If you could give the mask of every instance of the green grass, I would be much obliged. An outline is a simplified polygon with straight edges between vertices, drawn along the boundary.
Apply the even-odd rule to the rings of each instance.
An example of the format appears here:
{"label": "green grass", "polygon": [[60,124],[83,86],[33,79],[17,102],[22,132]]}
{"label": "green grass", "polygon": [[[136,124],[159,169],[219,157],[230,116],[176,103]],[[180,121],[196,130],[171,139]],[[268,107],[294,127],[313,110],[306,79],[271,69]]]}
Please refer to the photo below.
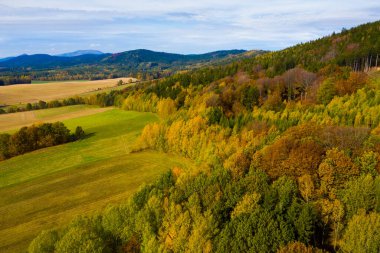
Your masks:
{"label": "green grass", "polygon": [[157,120],[156,116],[151,113],[128,112],[116,109],[97,114],[63,121],[70,129],[74,129],[77,125],[81,125],[90,136],[83,140],[37,151],[0,162],[0,222],[0,252],[22,252],[36,235],[43,229],[53,228],[69,222],[76,215],[89,213],[102,208],[111,203],[123,201],[139,188],[141,184],[151,182],[161,174],[174,166],[179,166],[187,168],[193,166],[188,160],[172,155],[149,151],[130,153],[132,146],[145,124]]}

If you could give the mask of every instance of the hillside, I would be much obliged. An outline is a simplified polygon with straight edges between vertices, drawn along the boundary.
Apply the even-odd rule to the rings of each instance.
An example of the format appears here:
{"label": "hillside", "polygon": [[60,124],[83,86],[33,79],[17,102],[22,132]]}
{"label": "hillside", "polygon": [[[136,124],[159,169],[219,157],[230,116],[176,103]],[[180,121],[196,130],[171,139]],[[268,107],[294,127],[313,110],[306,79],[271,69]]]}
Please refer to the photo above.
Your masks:
{"label": "hillside", "polygon": [[130,152],[135,141],[145,124],[156,121],[157,117],[151,113],[128,112],[111,108],[101,108],[81,106],[66,107],[35,111],[36,120],[43,121],[60,120],[71,129],[75,129],[78,124],[87,130],[88,137],[83,140],[40,150],[0,162],[1,175],[0,180],[0,193],[2,197],[0,201],[0,252],[23,252],[33,237],[37,235],[39,230],[49,229],[63,225],[77,215],[88,214],[105,207],[111,203],[116,203],[128,197],[138,189],[141,184],[154,181],[159,175],[176,166],[191,166],[190,162],[178,156],[165,154],[153,151],[142,152],[135,154]]}
{"label": "hillside", "polygon": [[[127,147],[130,152],[126,159],[156,151],[159,155],[151,160],[165,165],[173,161],[165,155],[193,161],[196,167],[177,164],[123,201],[118,201],[94,214],[78,216],[70,223],[58,227],[48,226],[28,246],[29,253],[47,252],[255,252],[380,252],[380,117],[380,76],[378,67],[380,20],[280,51],[258,55],[246,53],[222,64],[218,61],[198,68],[179,71],[166,77],[107,93],[99,93],[87,99],[72,99],[72,102],[121,107],[127,115],[158,116],[157,120],[131,121],[126,124],[117,124],[123,117],[112,117],[101,119],[96,115],[98,124],[107,124],[106,131],[92,137],[94,141],[103,136],[112,135],[120,146],[117,152],[122,152],[123,139],[113,135],[114,131],[128,135],[127,128],[139,123],[139,131],[135,131]],[[123,62],[129,57],[144,70],[146,61],[161,58],[168,64],[183,56],[138,51],[127,54],[108,56],[110,61]],[[27,180],[42,173],[37,167],[25,174],[25,163],[30,161],[27,155],[0,162],[14,166],[9,172],[7,180]],[[110,140],[96,142],[93,147],[90,137],[83,151],[87,154],[82,161],[101,161],[98,155],[109,155],[114,148]],[[46,157],[56,164],[64,160],[53,157],[62,156],[75,160],[81,153],[74,149],[45,156],[49,150],[42,150],[36,161],[43,161],[53,170],[61,167],[46,163]],[[70,122],[78,125],[81,120],[85,129],[95,127],[93,121],[88,118]],[[201,56],[186,56],[200,60]],[[103,113],[123,113],[112,110]],[[119,183],[130,184],[128,180]]]}
{"label": "hillside", "polygon": [[[380,22],[375,22],[281,51],[241,60],[226,65],[211,66],[175,75],[118,92],[124,97],[122,109],[158,112],[161,121],[146,125],[136,144],[136,151],[142,152],[153,149],[181,155],[198,163],[198,170],[172,169],[159,180],[136,193],[126,204],[115,205],[98,216],[79,217],[65,228],[41,233],[28,248],[33,252],[41,246],[50,247],[59,252],[75,251],[84,245],[92,244],[93,249],[103,252],[122,250],[126,252],[155,250],[159,251],[180,252],[190,249],[197,252],[327,252],[359,252],[378,252],[380,246],[377,231],[380,227],[380,137],[379,133],[380,113],[380,82],[374,60],[380,52],[378,45]],[[85,243],[82,238],[90,238]]]}

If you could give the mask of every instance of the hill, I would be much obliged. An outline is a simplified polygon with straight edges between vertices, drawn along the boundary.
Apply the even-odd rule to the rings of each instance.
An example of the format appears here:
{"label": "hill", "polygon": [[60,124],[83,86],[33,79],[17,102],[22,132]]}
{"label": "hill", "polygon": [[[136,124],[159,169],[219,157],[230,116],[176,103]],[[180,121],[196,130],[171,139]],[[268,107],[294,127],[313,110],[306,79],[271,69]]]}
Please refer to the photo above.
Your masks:
{"label": "hill", "polygon": [[88,51],[79,51],[63,55],[53,56],[45,54],[27,55],[23,55],[6,60],[5,60],[0,63],[0,67],[11,69],[48,69],[55,68],[70,67],[79,65],[112,64],[128,65],[135,66],[141,63],[168,64],[168,65],[176,63],[182,64],[199,61],[207,61],[215,59],[220,59],[232,55],[236,55],[245,52],[244,50],[237,50],[221,51],[197,55],[190,55],[174,54],[141,49],[135,50],[113,54],[93,53],[89,54]]}
{"label": "hill", "polygon": [[[208,64],[199,68],[176,72],[172,75],[106,94],[96,96],[102,104],[118,106],[126,110],[157,113],[161,120],[148,123],[134,142],[133,155],[142,155],[153,150],[184,157],[193,161],[197,168],[176,167],[164,174],[156,181],[143,187],[123,203],[116,203],[93,215],[79,216],[70,223],[59,228],[41,232],[29,246],[30,253],[48,249],[54,252],[81,252],[84,248],[91,252],[188,252],[379,252],[380,248],[380,96],[380,81],[377,69],[378,63],[380,22],[374,22],[283,50],[253,57],[245,55],[222,64]],[[23,174],[24,163],[13,162],[20,168],[20,179],[33,175],[33,171]],[[99,143],[95,152],[104,153],[113,147]],[[70,155],[64,154],[69,159],[75,159],[78,153],[74,150]],[[166,62],[173,62],[174,55],[167,55]],[[140,63],[140,55],[134,62]],[[120,128],[130,126],[124,123]]]}
{"label": "hill", "polygon": [[65,53],[57,55],[54,56],[65,57],[72,57],[84,55],[100,55],[104,54],[103,52],[96,50],[77,50],[77,51]]}
{"label": "hill", "polygon": [[215,64],[193,70],[180,72],[168,77],[127,88],[114,95],[123,97],[122,109],[157,112],[162,120],[146,125],[136,143],[136,153],[154,149],[189,158],[197,163],[197,169],[187,170],[179,167],[161,176],[159,180],[141,189],[124,204],[116,204],[98,215],[79,217],[61,229],[43,232],[30,244],[29,251],[36,252],[43,246],[59,252],[78,251],[86,245],[92,245],[92,251],[109,252],[119,251],[211,252],[378,252],[380,248],[380,190],[380,82],[376,60],[380,50],[378,42],[380,22],[374,22],[280,51],[242,59],[221,65]]}
{"label": "hill", "polygon": [[0,63],[0,67],[11,69],[25,68],[38,69],[56,68],[63,67],[73,66],[83,64],[95,64],[102,60],[105,57],[102,55],[82,55],[71,57],[57,56],[53,56],[45,54],[36,54],[34,55],[23,55],[15,57]]}
{"label": "hill", "polygon": [[[228,50],[196,55],[187,55],[175,54],[145,50],[136,50],[113,54],[88,54],[70,57],[43,55],[23,55],[0,62],[0,85],[4,85],[26,83],[31,83],[32,80],[46,81],[75,80],[96,80],[131,76],[144,80],[158,78],[169,75],[176,71],[196,68],[206,64],[212,64],[229,62],[240,57],[247,57],[242,54],[244,50]],[[263,51],[254,51],[254,55],[263,53]]]}

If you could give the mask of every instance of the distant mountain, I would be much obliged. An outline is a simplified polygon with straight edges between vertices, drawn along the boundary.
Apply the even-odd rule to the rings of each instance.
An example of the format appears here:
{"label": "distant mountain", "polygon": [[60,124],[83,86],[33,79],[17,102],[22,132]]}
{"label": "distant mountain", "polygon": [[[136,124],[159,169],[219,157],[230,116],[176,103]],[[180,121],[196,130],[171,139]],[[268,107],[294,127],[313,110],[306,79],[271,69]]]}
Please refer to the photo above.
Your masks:
{"label": "distant mountain", "polygon": [[182,62],[201,61],[205,60],[207,61],[215,59],[220,59],[226,57],[230,55],[235,55],[240,54],[246,52],[245,50],[231,50],[219,51],[203,54],[192,54],[188,55],[159,52],[143,49],[139,49],[137,50],[127,51],[125,52],[113,54],[105,58],[102,62],[111,63],[145,63],[160,63],[171,64],[176,62],[178,63]]}
{"label": "distant mountain", "polygon": [[102,52],[97,50],[77,50],[77,51],[56,55],[54,56],[67,57],[73,57],[85,55],[101,55],[106,54]]}
{"label": "distant mountain", "polygon": [[1,62],[7,61],[15,57],[7,57],[5,58],[1,58],[0,61]]}
{"label": "distant mountain", "polygon": [[25,68],[36,69],[46,69],[67,67],[84,64],[95,64],[101,61],[106,55],[87,55],[89,54],[84,55],[71,57],[53,56],[46,54],[36,54],[34,55],[23,55],[16,57],[10,59],[0,63],[0,67],[12,69],[21,69]]}
{"label": "distant mountain", "polygon": [[158,52],[142,49],[141,49],[112,54],[104,54],[100,52],[93,54],[83,54],[75,56],[79,52],[89,52],[87,51],[79,51],[58,56],[53,56],[45,54],[23,55],[0,62],[0,67],[10,69],[30,69],[34,70],[62,68],[83,65],[112,65],[125,66],[129,69],[133,69],[138,67],[142,64],[146,64],[148,66],[158,66],[170,67],[176,65],[190,64],[195,63],[220,59],[241,54],[247,51],[243,50],[231,50],[219,51],[203,54],[192,54],[188,55],[167,53],[163,52]]}

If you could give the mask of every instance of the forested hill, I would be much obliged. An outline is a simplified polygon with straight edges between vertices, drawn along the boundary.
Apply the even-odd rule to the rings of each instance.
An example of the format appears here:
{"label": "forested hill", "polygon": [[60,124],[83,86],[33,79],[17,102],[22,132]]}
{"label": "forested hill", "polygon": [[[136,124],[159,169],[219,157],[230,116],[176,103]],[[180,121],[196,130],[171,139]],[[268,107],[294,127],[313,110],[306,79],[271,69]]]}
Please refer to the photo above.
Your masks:
{"label": "forested hill", "polygon": [[375,22],[284,50],[224,65],[210,66],[177,74],[108,94],[99,94],[92,100],[118,106],[126,110],[157,112],[161,121],[146,125],[134,147],[134,152],[149,149],[181,155],[194,161],[197,169],[173,168],[152,184],[147,185],[122,204],[115,204],[93,216],[79,217],[63,228],[41,232],[29,246],[29,252],[76,252],[298,252],[380,252],[380,76],[378,66],[380,22]]}
{"label": "forested hill", "polygon": [[44,54],[28,55],[23,55],[0,62],[0,67],[11,69],[13,68],[18,69],[47,69],[77,66],[78,65],[106,65],[113,64],[129,66],[137,66],[142,63],[150,63],[158,65],[161,64],[183,64],[200,61],[209,61],[215,59],[220,59],[226,57],[240,54],[246,52],[243,50],[237,50],[219,51],[210,53],[195,55],[189,55],[175,54],[139,49],[140,50],[135,50],[112,54],[87,54],[69,57],[64,55],[60,56],[53,56]]}
{"label": "forested hill", "polygon": [[341,33],[335,34],[313,41],[301,44],[279,51],[263,55],[252,60],[251,64],[259,64],[262,68],[266,70],[266,74],[270,76],[275,76],[295,67],[300,66],[310,71],[315,72],[329,64],[336,64],[340,66],[348,66],[357,71],[367,70],[371,67],[380,65],[380,21],[369,23],[350,29],[342,29]]}
{"label": "forested hill", "polygon": [[[44,54],[32,55],[23,55],[11,58],[0,62],[0,85],[5,85],[23,83],[29,83],[33,80],[49,81],[60,80],[93,80],[131,76],[144,80],[149,80],[168,76],[179,70],[186,70],[196,68],[210,64],[224,64],[242,58],[247,58],[243,50],[233,50],[219,51],[203,54],[181,55],[140,49],[113,54],[87,54],[76,56],[74,51],[74,56],[69,57],[65,56],[53,56]],[[253,55],[258,55],[266,52],[265,51],[249,51]]]}

